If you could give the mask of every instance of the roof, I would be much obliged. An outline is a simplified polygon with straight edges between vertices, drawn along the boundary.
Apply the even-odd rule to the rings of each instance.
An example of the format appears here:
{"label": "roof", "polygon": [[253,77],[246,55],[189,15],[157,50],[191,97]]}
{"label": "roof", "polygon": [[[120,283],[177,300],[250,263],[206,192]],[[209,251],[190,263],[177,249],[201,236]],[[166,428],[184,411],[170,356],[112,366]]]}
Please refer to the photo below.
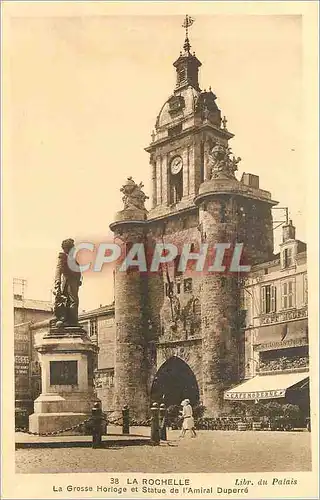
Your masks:
{"label": "roof", "polygon": [[[280,253],[276,253],[278,254],[274,254],[273,259],[268,261],[263,262],[258,264],[254,264],[251,269],[251,273],[262,268],[264,268],[276,266],[280,264]],[[297,244],[297,250],[296,259],[302,260],[307,258],[307,245],[306,243],[301,241],[302,240],[294,240]]]}
{"label": "roof", "polygon": [[18,299],[14,299],[14,308],[18,309],[19,308],[23,309],[36,310],[50,312],[52,311],[52,304],[50,301],[46,301],[30,299],[24,299],[20,300]]}
{"label": "roof", "polygon": [[84,312],[79,313],[79,319],[81,320],[98,316],[109,315],[107,316],[114,315],[115,308],[114,303],[113,304],[105,305],[95,309],[87,311],[82,311]]}

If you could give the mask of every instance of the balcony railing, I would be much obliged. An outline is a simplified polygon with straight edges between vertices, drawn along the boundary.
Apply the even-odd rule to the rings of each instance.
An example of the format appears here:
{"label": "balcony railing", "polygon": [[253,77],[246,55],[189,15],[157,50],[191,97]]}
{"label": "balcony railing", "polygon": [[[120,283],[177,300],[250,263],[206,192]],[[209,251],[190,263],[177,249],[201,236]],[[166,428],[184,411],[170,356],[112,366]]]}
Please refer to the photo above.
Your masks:
{"label": "balcony railing", "polygon": [[307,369],[309,365],[309,359],[306,355],[302,357],[283,357],[275,359],[268,361],[260,361],[259,366],[257,370],[259,373],[270,372],[281,372],[289,370],[292,371]]}
{"label": "balcony railing", "polygon": [[307,317],[308,313],[307,305],[302,308],[296,309],[292,309],[275,312],[263,315],[260,318],[260,324],[263,325],[288,321],[296,319],[303,318]]}

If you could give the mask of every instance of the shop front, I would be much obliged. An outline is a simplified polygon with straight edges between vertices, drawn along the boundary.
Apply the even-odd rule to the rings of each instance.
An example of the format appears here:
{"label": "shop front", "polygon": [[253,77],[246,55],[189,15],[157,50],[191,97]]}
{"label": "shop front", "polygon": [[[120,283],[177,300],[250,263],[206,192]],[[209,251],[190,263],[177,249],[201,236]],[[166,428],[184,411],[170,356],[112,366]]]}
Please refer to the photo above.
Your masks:
{"label": "shop front", "polygon": [[[259,414],[267,416],[270,411],[270,407],[274,409],[278,408],[279,415],[283,414],[282,409],[286,410],[296,408],[298,412],[296,419],[301,425],[305,426],[310,414],[309,405],[309,371],[297,371],[288,373],[260,374],[224,392],[224,399],[236,403],[246,403],[247,408],[254,412],[254,406],[259,403]],[[269,405],[272,401],[277,404]]]}

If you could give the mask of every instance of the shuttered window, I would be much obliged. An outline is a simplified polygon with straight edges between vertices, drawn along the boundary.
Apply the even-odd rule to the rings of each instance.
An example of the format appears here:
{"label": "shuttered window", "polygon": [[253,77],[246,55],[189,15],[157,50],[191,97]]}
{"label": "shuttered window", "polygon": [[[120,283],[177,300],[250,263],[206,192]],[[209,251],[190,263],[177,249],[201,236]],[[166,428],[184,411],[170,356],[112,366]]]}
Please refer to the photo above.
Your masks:
{"label": "shuttered window", "polygon": [[290,308],[295,307],[295,284],[294,280],[289,280],[282,282],[282,309],[286,309]]}
{"label": "shuttered window", "polygon": [[261,287],[261,314],[266,314],[277,311],[276,296],[276,287],[272,285],[266,285]]}

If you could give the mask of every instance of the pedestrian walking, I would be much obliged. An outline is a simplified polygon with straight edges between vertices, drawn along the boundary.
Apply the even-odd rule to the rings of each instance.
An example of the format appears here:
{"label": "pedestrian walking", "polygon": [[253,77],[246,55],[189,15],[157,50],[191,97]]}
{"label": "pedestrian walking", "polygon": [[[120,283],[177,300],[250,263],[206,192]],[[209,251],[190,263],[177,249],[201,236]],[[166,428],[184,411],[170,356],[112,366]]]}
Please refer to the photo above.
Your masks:
{"label": "pedestrian walking", "polygon": [[181,414],[183,419],[182,430],[180,437],[183,438],[185,435],[187,430],[191,430],[191,437],[194,438],[196,437],[195,427],[192,408],[189,399],[186,399],[181,402],[182,410]]}

